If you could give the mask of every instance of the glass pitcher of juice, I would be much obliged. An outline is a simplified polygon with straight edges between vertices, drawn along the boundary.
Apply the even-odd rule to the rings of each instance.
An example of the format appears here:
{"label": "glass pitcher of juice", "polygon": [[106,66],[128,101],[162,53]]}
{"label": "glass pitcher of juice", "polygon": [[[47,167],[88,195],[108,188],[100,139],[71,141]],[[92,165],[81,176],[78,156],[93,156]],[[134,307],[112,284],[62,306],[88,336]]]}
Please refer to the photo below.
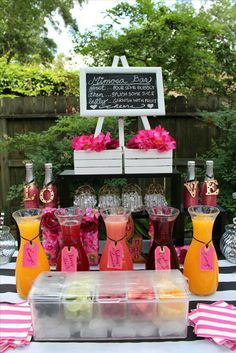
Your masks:
{"label": "glass pitcher of juice", "polygon": [[193,206],[188,208],[192,220],[193,228],[193,238],[185,258],[184,265],[184,275],[188,278],[190,291],[194,294],[203,296],[212,294],[216,291],[218,284],[218,261],[214,246],[212,242],[212,231],[215,219],[219,213],[219,209],[215,207],[199,205],[200,206]]}
{"label": "glass pitcher of juice", "polygon": [[19,295],[23,298],[27,298],[28,293],[31,288],[33,282],[38,275],[39,274],[44,271],[50,271],[49,263],[46,255],[42,246],[40,242],[39,233],[41,218],[44,212],[40,209],[32,208],[33,209],[22,209],[15,212],[12,215],[16,222],[20,231],[21,243],[16,263],[16,288]]}
{"label": "glass pitcher of juice", "polygon": [[106,229],[107,237],[106,243],[101,257],[100,264],[100,270],[103,271],[129,270],[133,270],[133,264],[132,259],[126,240],[127,235],[126,230],[128,219],[131,213],[127,208],[121,207],[112,207],[107,209],[101,210],[101,214],[104,220]]}
{"label": "glass pitcher of juice", "polygon": [[85,210],[83,210],[77,207],[70,207],[68,208],[61,208],[56,211],[55,214],[59,222],[61,228],[62,234],[61,249],[58,258],[56,269],[58,271],[70,272],[83,271],[89,271],[89,263],[88,258],[83,247],[80,237],[80,229],[82,218],[85,214]]}
{"label": "glass pitcher of juice", "polygon": [[179,210],[175,208],[167,206],[159,206],[147,208],[150,220],[154,230],[154,238],[147,258],[146,265],[146,270],[160,270],[175,269],[179,269],[179,264],[177,254],[173,243],[172,236],[173,229],[175,221],[179,214]]}

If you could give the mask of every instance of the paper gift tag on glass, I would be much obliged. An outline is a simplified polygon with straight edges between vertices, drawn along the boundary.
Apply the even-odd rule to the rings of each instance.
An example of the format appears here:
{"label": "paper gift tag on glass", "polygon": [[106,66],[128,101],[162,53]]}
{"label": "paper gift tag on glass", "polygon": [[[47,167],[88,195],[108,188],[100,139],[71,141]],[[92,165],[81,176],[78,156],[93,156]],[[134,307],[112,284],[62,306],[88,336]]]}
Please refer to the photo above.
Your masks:
{"label": "paper gift tag on glass", "polygon": [[209,245],[208,248],[206,245],[202,245],[200,249],[200,271],[214,271],[214,249],[213,245]]}
{"label": "paper gift tag on glass", "polygon": [[32,245],[29,240],[24,244],[23,251],[23,267],[27,267],[36,268],[38,264],[38,258],[39,246],[37,242],[32,242]]}
{"label": "paper gift tag on glass", "polygon": [[63,272],[73,272],[77,271],[77,257],[78,253],[76,248],[72,246],[70,247],[65,247],[62,249],[61,260],[61,268]]}
{"label": "paper gift tag on glass", "polygon": [[155,250],[155,270],[166,270],[171,268],[170,265],[170,251],[168,247],[166,246],[160,247],[162,246],[157,246],[157,247]]}
{"label": "paper gift tag on glass", "polygon": [[113,242],[109,244],[108,253],[108,268],[120,270],[122,269],[123,252],[123,248],[121,243],[119,241],[115,246],[115,243]]}

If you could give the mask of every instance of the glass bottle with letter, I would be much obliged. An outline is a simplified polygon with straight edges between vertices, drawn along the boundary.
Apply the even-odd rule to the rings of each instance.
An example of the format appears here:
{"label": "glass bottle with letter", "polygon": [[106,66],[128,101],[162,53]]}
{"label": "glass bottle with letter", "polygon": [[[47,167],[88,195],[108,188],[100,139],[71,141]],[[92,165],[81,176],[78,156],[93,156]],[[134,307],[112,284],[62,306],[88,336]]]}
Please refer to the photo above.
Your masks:
{"label": "glass bottle with letter", "polygon": [[24,208],[38,208],[39,206],[39,192],[38,187],[35,181],[35,179],[33,173],[33,164],[31,163],[27,163],[25,164],[26,172],[26,177],[24,185]]}
{"label": "glass bottle with letter", "polygon": [[206,170],[205,179],[202,185],[202,205],[206,205],[216,207],[217,201],[217,196],[219,193],[219,189],[217,180],[214,178],[214,174],[213,170],[214,162],[210,160],[211,161],[206,161]]}
{"label": "glass bottle with letter", "polygon": [[40,192],[40,200],[42,203],[44,208],[47,207],[52,208],[56,208],[57,206],[58,199],[57,188],[54,181],[53,177],[52,168],[52,163],[45,163],[45,177],[42,190]]}
{"label": "glass bottle with letter", "polygon": [[198,205],[198,201],[199,187],[197,179],[196,181],[195,172],[195,161],[188,161],[188,168],[187,179],[185,183],[184,184],[184,208],[186,209],[191,206]]}

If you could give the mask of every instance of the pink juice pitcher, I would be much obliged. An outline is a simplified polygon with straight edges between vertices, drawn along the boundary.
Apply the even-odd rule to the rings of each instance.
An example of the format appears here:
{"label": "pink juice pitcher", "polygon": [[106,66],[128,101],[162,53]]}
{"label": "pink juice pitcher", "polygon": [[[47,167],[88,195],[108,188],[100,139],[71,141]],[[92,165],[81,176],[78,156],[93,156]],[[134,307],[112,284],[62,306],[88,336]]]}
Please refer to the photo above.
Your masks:
{"label": "pink juice pitcher", "polygon": [[130,211],[123,207],[113,207],[103,210],[101,210],[101,214],[104,220],[106,228],[107,238],[105,246],[101,257],[100,264],[100,270],[103,271],[110,270],[108,271],[123,270],[133,270],[132,258],[126,242],[126,228],[129,216],[130,216]]}
{"label": "pink juice pitcher", "polygon": [[58,209],[55,213],[60,225],[62,233],[62,239],[61,250],[58,258],[56,270],[59,271],[69,272],[82,271],[89,271],[89,265],[88,258],[82,245],[80,237],[80,229],[82,218],[86,212],[76,207],[70,207],[68,208],[62,208]]}

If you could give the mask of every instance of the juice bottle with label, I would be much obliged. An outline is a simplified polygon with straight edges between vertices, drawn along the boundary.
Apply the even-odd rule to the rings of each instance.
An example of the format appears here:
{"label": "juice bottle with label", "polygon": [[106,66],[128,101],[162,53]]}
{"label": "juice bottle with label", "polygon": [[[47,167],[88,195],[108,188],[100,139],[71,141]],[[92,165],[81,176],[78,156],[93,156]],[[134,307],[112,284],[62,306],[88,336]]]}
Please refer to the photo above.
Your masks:
{"label": "juice bottle with label", "polygon": [[212,242],[212,231],[214,222],[219,212],[219,208],[208,206],[200,205],[191,207],[188,209],[193,223],[193,238],[185,258],[184,265],[184,274],[188,279],[189,287],[190,291],[194,294],[203,296],[212,294],[216,291],[218,284],[218,261],[214,246]]}
{"label": "juice bottle with label", "polygon": [[40,223],[43,212],[42,210],[33,208],[31,209],[25,209],[19,210],[13,213],[13,217],[17,224],[20,232],[21,242],[20,248],[18,254],[16,264],[16,284],[17,292],[21,297],[26,299],[31,288],[32,284],[35,279],[41,272],[50,270],[48,260],[40,241],[39,235]]}
{"label": "juice bottle with label", "polygon": [[105,246],[101,256],[100,265],[100,270],[103,271],[129,270],[133,270],[133,264],[132,259],[126,240],[126,228],[129,216],[130,216],[130,211],[123,207],[112,207],[105,210],[101,210],[101,214],[104,220],[106,228],[107,238]]}

